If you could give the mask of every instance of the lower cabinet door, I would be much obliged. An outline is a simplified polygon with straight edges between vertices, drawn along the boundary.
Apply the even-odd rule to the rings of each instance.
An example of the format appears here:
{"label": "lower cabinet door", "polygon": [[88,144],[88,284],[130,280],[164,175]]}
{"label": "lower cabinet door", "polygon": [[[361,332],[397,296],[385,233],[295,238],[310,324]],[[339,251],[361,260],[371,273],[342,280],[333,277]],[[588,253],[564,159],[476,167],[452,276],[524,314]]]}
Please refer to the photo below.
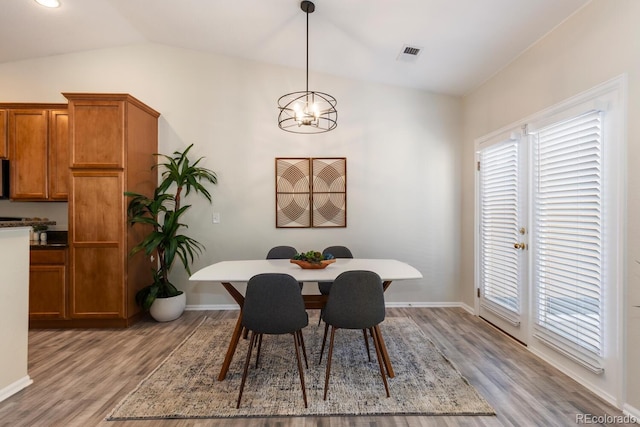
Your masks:
{"label": "lower cabinet door", "polygon": [[29,303],[29,313],[31,319],[62,319],[66,318],[66,277],[64,265],[32,265],[30,268]]}
{"label": "lower cabinet door", "polygon": [[124,318],[124,279],[123,258],[120,248],[115,246],[90,247],[81,246],[72,248],[71,257],[72,273],[70,291],[70,317],[76,319],[94,319]]}

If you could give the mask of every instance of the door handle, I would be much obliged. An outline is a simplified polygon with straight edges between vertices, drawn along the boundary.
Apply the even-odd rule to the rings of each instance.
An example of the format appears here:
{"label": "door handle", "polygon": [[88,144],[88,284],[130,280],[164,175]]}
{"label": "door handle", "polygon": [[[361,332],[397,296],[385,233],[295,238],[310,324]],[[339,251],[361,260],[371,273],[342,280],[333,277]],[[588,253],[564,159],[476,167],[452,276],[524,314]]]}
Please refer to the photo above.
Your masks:
{"label": "door handle", "polygon": [[515,243],[514,246],[515,249],[522,249],[522,250],[526,249],[526,244],[524,243]]}

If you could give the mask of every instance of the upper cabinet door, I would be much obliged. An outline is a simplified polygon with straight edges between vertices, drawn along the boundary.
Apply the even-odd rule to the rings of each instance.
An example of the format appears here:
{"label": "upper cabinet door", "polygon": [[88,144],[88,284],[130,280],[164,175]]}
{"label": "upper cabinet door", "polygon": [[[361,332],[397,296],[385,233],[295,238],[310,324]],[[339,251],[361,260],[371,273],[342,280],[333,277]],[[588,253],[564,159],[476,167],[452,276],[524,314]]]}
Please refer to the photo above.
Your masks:
{"label": "upper cabinet door", "polygon": [[11,165],[11,198],[15,200],[42,200],[48,198],[48,176],[47,172],[48,142],[48,110],[10,110],[8,120],[8,135]]}
{"label": "upper cabinet door", "polygon": [[69,105],[72,127],[71,134],[71,168],[105,168],[116,169],[124,167],[124,141],[125,119],[125,105],[123,101],[101,100],[96,101],[80,99],[71,99]]}
{"label": "upper cabinet door", "polygon": [[69,192],[70,173],[69,146],[69,116],[67,110],[52,110],[50,113],[49,128],[49,198],[52,200],[67,200]]}
{"label": "upper cabinet door", "polygon": [[7,110],[0,110],[0,158],[7,158],[8,156],[7,128]]}

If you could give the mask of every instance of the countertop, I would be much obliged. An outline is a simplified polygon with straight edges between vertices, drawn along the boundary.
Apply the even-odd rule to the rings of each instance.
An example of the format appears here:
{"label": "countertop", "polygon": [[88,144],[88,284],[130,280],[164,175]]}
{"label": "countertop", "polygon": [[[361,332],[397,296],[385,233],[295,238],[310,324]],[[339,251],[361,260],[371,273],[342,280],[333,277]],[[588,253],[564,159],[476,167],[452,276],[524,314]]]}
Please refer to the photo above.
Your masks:
{"label": "countertop", "polygon": [[56,221],[45,220],[41,220],[26,219],[18,221],[0,221],[0,228],[21,227],[28,226],[45,225],[47,226],[52,225],[56,225]]}
{"label": "countertop", "polygon": [[32,241],[30,243],[30,249],[33,250],[57,249],[64,249],[68,247],[68,243],[58,243],[46,242],[44,243]]}
{"label": "countertop", "polygon": [[[68,231],[46,230],[47,236],[47,241],[45,242],[30,240],[30,249],[63,249],[68,247]],[[56,222],[48,219],[49,218],[22,218],[22,219],[7,217],[2,217],[0,221],[0,229],[23,227],[46,226],[56,225]]]}

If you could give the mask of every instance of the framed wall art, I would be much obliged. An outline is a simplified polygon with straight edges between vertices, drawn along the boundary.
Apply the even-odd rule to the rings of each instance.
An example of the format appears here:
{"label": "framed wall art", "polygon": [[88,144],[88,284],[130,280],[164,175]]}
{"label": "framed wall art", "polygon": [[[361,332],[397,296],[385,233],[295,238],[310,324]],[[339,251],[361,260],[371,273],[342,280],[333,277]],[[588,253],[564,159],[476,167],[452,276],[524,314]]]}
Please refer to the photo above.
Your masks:
{"label": "framed wall art", "polygon": [[346,173],[346,158],[276,158],[276,228],[313,228],[346,227],[347,222]]}

